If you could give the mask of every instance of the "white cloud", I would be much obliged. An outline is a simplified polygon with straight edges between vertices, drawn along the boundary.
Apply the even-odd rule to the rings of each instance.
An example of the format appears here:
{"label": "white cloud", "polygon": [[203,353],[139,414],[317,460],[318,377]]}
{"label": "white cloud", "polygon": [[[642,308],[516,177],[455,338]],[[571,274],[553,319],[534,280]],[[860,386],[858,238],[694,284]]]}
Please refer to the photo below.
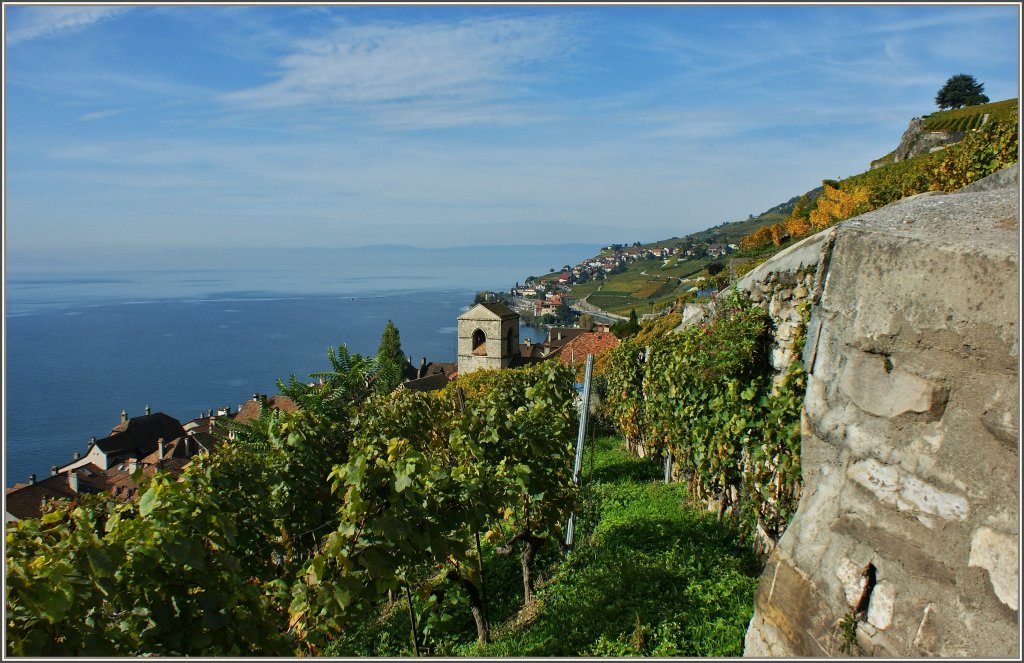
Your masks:
{"label": "white cloud", "polygon": [[110,110],[97,111],[84,114],[79,117],[79,121],[94,121],[119,115],[124,112],[122,109],[108,109]]}
{"label": "white cloud", "polygon": [[70,6],[45,6],[43,7],[24,7],[9,17],[11,22],[6,37],[6,44],[12,45],[37,39],[52,37],[81,30],[101,21],[108,20],[130,9],[126,7],[96,6],[92,7]]}
{"label": "white cloud", "polygon": [[456,23],[342,25],[326,37],[298,42],[292,52],[280,59],[280,75],[271,83],[225,95],[227,100],[249,108],[280,108],[299,107],[364,112],[381,124],[399,126],[452,126],[495,120],[499,123],[527,121],[534,113],[518,113],[506,105],[513,100],[531,97],[533,84],[547,80],[541,70],[553,60],[564,57],[573,44],[564,19],[517,17],[468,20]]}

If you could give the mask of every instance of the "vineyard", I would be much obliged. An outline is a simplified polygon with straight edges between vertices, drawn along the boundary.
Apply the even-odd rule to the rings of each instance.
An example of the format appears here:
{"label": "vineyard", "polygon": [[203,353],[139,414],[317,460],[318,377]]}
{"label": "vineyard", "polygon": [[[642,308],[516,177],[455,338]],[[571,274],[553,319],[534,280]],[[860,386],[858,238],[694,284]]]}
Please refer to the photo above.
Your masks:
{"label": "vineyard", "polygon": [[1011,99],[1003,101],[985,104],[969,106],[962,108],[937,112],[926,117],[922,127],[922,131],[966,131],[981,127],[984,121],[985,116],[988,115],[988,121],[999,120],[1008,120],[1016,114],[1017,106],[1017,99]]}
{"label": "vineyard", "polygon": [[[278,387],[302,406],[294,413],[263,410],[258,421],[230,426],[237,439],[212,456],[201,456],[174,482],[161,472],[143,484],[138,501],[118,504],[103,495],[81,496],[77,503],[51,503],[42,518],[11,523],[7,529],[7,654],[18,656],[161,656],[522,654],[557,655],[672,652],[709,655],[739,654],[758,570],[730,527],[683,507],[685,484],[654,486],[643,475],[660,473],[656,465],[625,455],[622,442],[605,439],[588,453],[590,468],[584,491],[571,478],[578,419],[572,371],[556,361],[517,371],[479,371],[438,392],[377,391],[375,363],[340,348],[315,387],[292,379]],[[578,546],[570,552],[564,546],[566,520],[573,510],[580,512]],[[599,608],[608,618],[576,628],[575,640],[563,637],[568,620],[582,620]]]}
{"label": "vineyard", "polygon": [[373,393],[373,363],[340,349],[323,386],[308,387],[293,379],[280,387],[303,407],[293,414],[264,413],[258,422],[238,427],[239,442],[196,462],[176,482],[158,474],[145,487],[138,502],[116,504],[100,496],[86,496],[76,504],[58,504],[40,519],[20,521],[7,528],[7,652],[12,655],[263,655],[316,654],[353,624],[365,619],[386,596],[435,595],[437,607],[412,620],[417,639],[426,637],[458,605],[475,617],[479,642],[489,640],[482,544],[488,542],[519,553],[525,605],[531,604],[536,556],[559,543],[566,518],[579,500],[570,472],[577,421],[571,370],[555,361],[523,371],[483,372],[460,380],[461,391]]}
{"label": "vineyard", "polygon": [[[478,646],[474,623],[466,611],[455,612],[433,632],[421,654],[452,656],[546,657],[551,656],[740,656],[760,569],[750,550],[739,543],[735,529],[718,522],[714,514],[685,507],[688,487],[680,483],[663,484],[661,465],[629,455],[619,437],[609,436],[588,440],[583,473],[583,492],[576,547],[566,556],[553,547],[538,555],[539,580],[534,608],[522,611],[518,561],[501,555],[501,548],[483,545],[490,617],[495,626],[490,644]],[[324,651],[331,656],[408,656],[413,654],[406,608],[400,600],[381,602],[374,616],[344,633]],[[431,597],[412,596],[415,615],[431,607]]]}
{"label": "vineyard", "polygon": [[768,358],[770,343],[770,321],[766,312],[735,292],[719,297],[716,317],[707,324],[684,328],[681,332],[637,340],[627,339],[608,354],[603,375],[604,402],[608,418],[631,447],[656,456],[670,454],[674,472],[687,486],[695,506],[717,501],[720,515],[730,513],[737,519],[742,536],[753,542],[759,534],[777,541],[795,510],[799,492],[800,413],[806,374],[796,361],[777,384]]}
{"label": "vineyard", "polygon": [[689,286],[682,284],[679,280],[700,272],[712,259],[678,260],[667,268],[659,259],[641,260],[631,264],[626,272],[609,276],[598,285],[591,282],[571,287],[575,297],[588,296],[588,303],[615,314],[628,315],[634,308],[638,313],[647,313],[672,303],[685,293]]}

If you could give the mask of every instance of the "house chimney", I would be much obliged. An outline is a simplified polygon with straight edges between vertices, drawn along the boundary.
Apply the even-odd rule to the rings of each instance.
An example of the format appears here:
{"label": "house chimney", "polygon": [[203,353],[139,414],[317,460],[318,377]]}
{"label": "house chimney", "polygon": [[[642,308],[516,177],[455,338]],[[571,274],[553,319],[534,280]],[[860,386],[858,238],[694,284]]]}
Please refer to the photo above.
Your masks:
{"label": "house chimney", "polygon": [[73,461],[76,461],[81,459],[81,453],[77,451],[73,453]]}
{"label": "house chimney", "polygon": [[36,475],[37,474],[33,473],[29,475],[29,484],[34,484],[36,481]]}
{"label": "house chimney", "polygon": [[259,399],[259,394],[257,393],[253,393],[252,398],[253,401],[258,401]]}
{"label": "house chimney", "polygon": [[147,404],[144,409],[144,413],[147,417],[148,416],[151,414],[151,409],[149,405]]}
{"label": "house chimney", "polygon": [[58,472],[57,471],[57,466],[55,465],[51,465],[51,476],[56,476]]}
{"label": "house chimney", "polygon": [[93,435],[89,440],[88,447],[90,450],[96,443],[96,439]]}
{"label": "house chimney", "polygon": [[68,473],[68,483],[69,487],[73,492],[78,493],[79,491],[79,479],[77,473],[73,471]]}
{"label": "house chimney", "polygon": [[417,378],[421,378],[426,376],[427,366],[427,360],[424,356],[421,361],[419,369],[417,372]]}
{"label": "house chimney", "polygon": [[120,414],[120,419],[121,423],[126,423],[128,420],[128,416],[126,411],[122,410]]}
{"label": "house chimney", "polygon": [[165,455],[165,441],[163,437],[158,438],[158,459],[163,459]]}

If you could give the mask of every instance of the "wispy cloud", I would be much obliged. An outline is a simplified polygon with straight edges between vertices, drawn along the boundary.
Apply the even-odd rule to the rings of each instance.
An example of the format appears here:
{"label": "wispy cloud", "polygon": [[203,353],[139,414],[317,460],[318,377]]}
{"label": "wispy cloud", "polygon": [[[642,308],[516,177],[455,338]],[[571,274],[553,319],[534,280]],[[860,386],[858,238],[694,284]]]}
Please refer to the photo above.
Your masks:
{"label": "wispy cloud", "polygon": [[507,17],[470,20],[452,23],[343,25],[327,36],[298,42],[293,51],[279,61],[280,72],[273,82],[226,95],[228,101],[249,108],[308,108],[363,112],[385,125],[400,127],[465,125],[483,121],[516,122],[536,118],[533,112],[517,113],[506,105],[513,99],[530,98],[533,86],[547,82],[545,67],[553,60],[565,57],[574,43],[564,18]]}
{"label": "wispy cloud", "polygon": [[127,7],[95,6],[91,7],[71,6],[47,6],[43,7],[23,7],[9,17],[11,21],[9,30],[6,36],[7,45],[13,45],[38,39],[46,38],[79,31],[99,22],[111,19],[131,9]]}
{"label": "wispy cloud", "polygon": [[79,117],[79,121],[94,121],[116,116],[124,113],[123,109],[108,109],[110,110],[97,111],[84,114]]}

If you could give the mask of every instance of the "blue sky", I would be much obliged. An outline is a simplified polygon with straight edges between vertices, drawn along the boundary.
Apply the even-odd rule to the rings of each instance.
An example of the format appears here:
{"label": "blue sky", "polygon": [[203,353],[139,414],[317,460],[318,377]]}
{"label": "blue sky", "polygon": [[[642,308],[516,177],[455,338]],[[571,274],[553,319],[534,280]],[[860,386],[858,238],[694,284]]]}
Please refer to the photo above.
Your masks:
{"label": "blue sky", "polygon": [[761,212],[828,179],[853,175],[895,147],[910,118],[934,111],[934,94],[950,75],[974,74],[993,101],[1019,96],[1018,6],[338,6],[5,6],[5,227],[7,255],[57,259],[200,247],[348,247],[385,242],[424,246],[649,241],[688,233]]}

